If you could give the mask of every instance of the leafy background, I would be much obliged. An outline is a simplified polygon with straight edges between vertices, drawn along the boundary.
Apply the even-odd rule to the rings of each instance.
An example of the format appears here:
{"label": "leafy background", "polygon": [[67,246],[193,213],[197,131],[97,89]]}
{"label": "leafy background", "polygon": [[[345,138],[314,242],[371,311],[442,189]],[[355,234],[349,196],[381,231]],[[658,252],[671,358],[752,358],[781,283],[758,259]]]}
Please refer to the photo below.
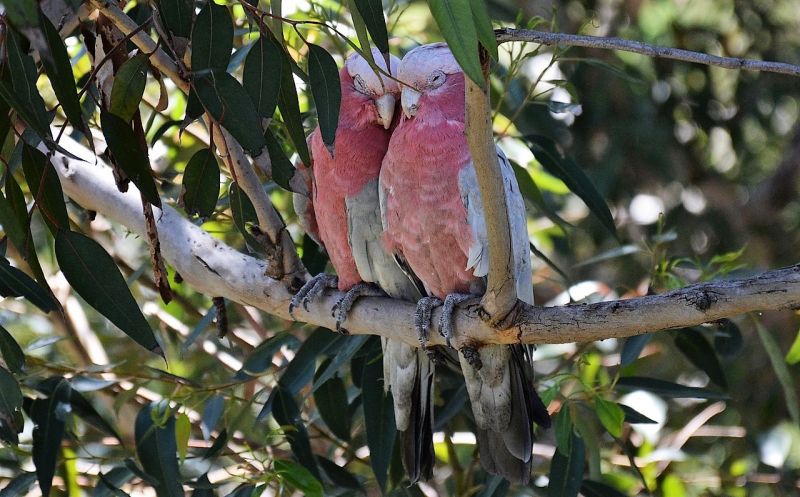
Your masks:
{"label": "leafy background", "polygon": [[[45,156],[32,149],[38,141],[57,146],[48,124],[69,122],[68,134],[111,154],[148,201],[179,206],[197,224],[242,251],[258,253],[258,242],[245,230],[256,214],[218,156],[208,149],[209,133],[196,119],[205,109],[250,151],[269,146],[275,175],[266,185],[312,273],[325,268],[325,260],[297,227],[288,191],[293,157],[307,157],[304,136],[321,120],[329,128],[339,106],[319,81],[365,40],[399,55],[419,44],[453,37],[441,13],[466,6],[480,13],[481,2],[434,0],[429,2],[324,1],[221,5],[160,0],[157,29],[151,4],[129,2],[126,13],[180,59],[190,43],[194,79],[190,98],[149,71],[142,54],[117,62],[110,104],[101,110],[87,47],[98,26],[89,21],[62,41],[32,2],[5,7],[5,54],[0,74],[2,162],[0,309],[0,495],[218,495],[323,494],[532,495],[666,495],[796,495],[800,473],[797,315],[791,311],[741,317],[703,327],[593,343],[538,347],[537,388],[555,415],[555,428],[540,434],[531,486],[514,487],[479,470],[463,381],[445,368],[437,375],[437,469],[432,482],[407,489],[396,449],[389,398],[383,397],[378,339],[339,336],[194,292],[168,267],[171,303],[160,298],[146,242],[104,218],[63,200]],[[554,304],[625,297],[796,263],[800,217],[797,189],[800,164],[799,87],[792,77],[711,68],[616,52],[513,43],[500,46],[491,79],[496,135],[515,164],[529,206],[536,301]],[[493,24],[617,36],[715,54],[800,63],[800,3],[794,0],[651,2],[486,2]],[[488,45],[484,23],[467,23],[456,32]],[[20,140],[10,131],[13,115],[29,124]],[[266,136],[254,131],[263,117],[274,117]],[[253,15],[278,8],[285,20]]]}

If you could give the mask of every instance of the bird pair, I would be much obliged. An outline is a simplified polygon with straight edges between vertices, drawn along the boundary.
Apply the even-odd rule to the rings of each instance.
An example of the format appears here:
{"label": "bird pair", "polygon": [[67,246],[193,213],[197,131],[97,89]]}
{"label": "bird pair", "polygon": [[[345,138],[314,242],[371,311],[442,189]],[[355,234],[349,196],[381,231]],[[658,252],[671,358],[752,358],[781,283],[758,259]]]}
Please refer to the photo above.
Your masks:
{"label": "bird pair", "polygon": [[[308,137],[314,167],[297,166],[302,193],[294,195],[295,208],[306,231],[326,249],[339,278],[322,274],[309,281],[292,300],[292,308],[320,294],[327,287],[347,292],[336,308],[337,328],[344,320],[357,297],[376,293],[375,286],[393,298],[418,302],[417,330],[424,349],[432,308],[444,305],[440,329],[449,341],[453,334],[452,315],[456,305],[485,291],[489,248],[482,201],[465,134],[465,76],[446,44],[439,43],[415,47],[401,61],[391,55],[388,68],[379,52],[373,51],[375,62],[394,77],[377,74],[360,54],[350,55],[340,73],[341,107],[333,154],[325,147],[318,128]],[[546,427],[550,425],[549,414],[533,388],[531,350],[525,345],[485,345],[472,354],[458,353],[475,420],[481,463],[486,470],[516,482],[528,482],[532,462],[533,422]],[[434,459],[432,438],[434,366],[425,351],[396,340],[383,339],[384,381],[393,394],[396,423],[401,434],[403,462],[412,482],[431,477]],[[511,229],[513,266],[518,297],[528,303],[534,302],[525,208],[511,165],[498,147]],[[394,116],[398,93],[403,115]]]}

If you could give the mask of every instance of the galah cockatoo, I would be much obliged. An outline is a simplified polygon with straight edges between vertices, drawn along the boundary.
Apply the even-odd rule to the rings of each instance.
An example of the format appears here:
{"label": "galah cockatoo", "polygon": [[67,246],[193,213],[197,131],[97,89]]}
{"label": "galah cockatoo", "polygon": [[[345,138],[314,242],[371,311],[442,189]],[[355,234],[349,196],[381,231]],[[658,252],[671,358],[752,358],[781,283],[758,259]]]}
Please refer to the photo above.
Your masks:
{"label": "galah cockatoo", "polygon": [[[370,284],[377,284],[383,292],[394,298],[416,301],[422,296],[422,290],[384,249],[381,238],[382,232],[378,192],[378,181],[381,164],[388,146],[399,87],[395,80],[376,74],[362,56],[354,54],[349,57],[340,73],[341,87],[340,114],[332,156],[324,144],[318,128],[310,135],[309,142],[313,163],[313,168],[299,166],[296,183],[300,190],[305,186],[310,195],[294,194],[295,208],[306,231],[326,248],[338,277],[322,274],[309,281],[293,298],[290,310],[319,294],[325,288],[335,288],[348,293],[335,307],[338,328],[356,297],[374,293]],[[404,464],[412,482],[430,478],[434,459],[432,437],[432,396],[433,366],[424,351],[395,340],[383,339],[384,382],[393,394],[396,426],[401,432]],[[386,72],[386,65],[379,51],[373,50],[374,61]],[[398,59],[391,55],[391,74],[396,74]]]}
{"label": "galah cockatoo", "polygon": [[[452,336],[452,313],[457,304],[485,291],[485,276],[489,273],[488,242],[481,197],[465,134],[465,76],[445,43],[419,46],[406,54],[399,66],[398,77],[402,84],[401,100],[403,115],[393,133],[380,175],[381,206],[387,250],[404,262],[422,282],[429,296],[421,300],[417,315],[429,321],[432,306],[444,304],[441,326],[448,343]],[[477,437],[483,468],[515,482],[528,482],[532,463],[533,422],[546,427],[550,425],[549,414],[533,388],[531,352],[528,346],[485,345],[477,350],[463,350],[459,357],[477,427]],[[518,297],[529,304],[534,301],[525,207],[511,165],[499,147],[497,153],[502,171],[511,230],[513,263]],[[427,331],[418,329],[423,341]]]}

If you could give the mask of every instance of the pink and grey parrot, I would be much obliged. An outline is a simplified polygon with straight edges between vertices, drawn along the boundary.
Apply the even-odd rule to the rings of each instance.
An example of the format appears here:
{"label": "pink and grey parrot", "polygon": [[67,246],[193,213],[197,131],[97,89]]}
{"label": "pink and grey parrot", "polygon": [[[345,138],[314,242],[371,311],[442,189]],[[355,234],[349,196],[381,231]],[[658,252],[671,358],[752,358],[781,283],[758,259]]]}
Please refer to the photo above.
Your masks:
{"label": "pink and grey parrot", "polygon": [[[340,73],[341,87],[341,105],[333,156],[326,148],[317,129],[308,137],[314,167],[299,166],[295,181],[296,191],[306,189],[310,195],[294,194],[295,208],[307,232],[325,247],[338,277],[322,274],[311,279],[293,298],[290,310],[314,297],[326,288],[336,287],[347,294],[335,307],[338,329],[356,298],[374,293],[374,284],[393,298],[417,301],[422,295],[422,288],[410,278],[384,248],[381,239],[383,231],[379,205],[378,180],[382,161],[388,146],[399,87],[396,81],[376,73],[362,56],[354,54],[349,57]],[[433,366],[425,352],[402,342],[383,339],[384,384],[393,394],[396,426],[401,433],[404,464],[412,482],[430,478],[434,459],[432,437],[432,396]],[[385,71],[386,66],[380,52],[373,50],[374,61]],[[398,58],[391,56],[391,74],[396,74]]]}
{"label": "pink and grey parrot", "polygon": [[[401,100],[403,115],[392,136],[380,173],[380,198],[387,250],[408,266],[424,285],[428,295],[420,301],[417,314],[420,339],[425,341],[432,306],[444,304],[440,327],[448,342],[452,335],[452,313],[457,304],[484,292],[489,250],[481,197],[465,134],[464,74],[445,43],[419,46],[405,55],[399,66],[398,77],[402,84]],[[486,345],[478,349],[462,349],[459,357],[477,427],[477,437],[482,465],[489,471],[516,482],[528,482],[532,463],[533,422],[548,428],[550,424],[549,414],[533,388],[531,352],[527,346]],[[514,270],[518,297],[528,303],[534,302],[525,207],[511,165],[499,147],[497,153],[502,170],[511,231]]]}

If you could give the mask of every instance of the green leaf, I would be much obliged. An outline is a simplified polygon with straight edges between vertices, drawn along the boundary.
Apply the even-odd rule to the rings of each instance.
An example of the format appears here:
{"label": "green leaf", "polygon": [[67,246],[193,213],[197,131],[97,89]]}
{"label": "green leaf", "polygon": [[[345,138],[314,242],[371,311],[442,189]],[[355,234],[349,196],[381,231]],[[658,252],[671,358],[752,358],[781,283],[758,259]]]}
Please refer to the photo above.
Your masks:
{"label": "green leaf", "polygon": [[36,202],[44,220],[53,235],[60,229],[69,229],[69,221],[60,180],[54,167],[45,155],[38,150],[24,143],[22,154],[22,166],[28,186]]}
{"label": "green leaf", "polygon": [[272,163],[272,179],[282,188],[288,191],[293,191],[289,183],[295,172],[295,169],[282,147],[270,129],[267,129],[264,135],[268,152]]}
{"label": "green leaf", "polygon": [[74,290],[91,306],[107,318],[135,341],[148,350],[163,356],[160,348],[151,329],[134,299],[119,269],[113,260],[97,242],[82,234],[70,231],[60,231],[55,240],[55,250],[56,258],[65,277]]}
{"label": "green leaf", "polygon": [[12,374],[4,368],[0,367],[0,438],[3,442],[15,445],[19,444],[18,435],[23,429],[22,405],[23,399],[19,384]]}
{"label": "green leaf", "polygon": [[247,224],[258,224],[257,215],[251,201],[236,183],[232,182],[229,187],[229,199],[233,222],[243,236],[248,246],[253,250],[257,250],[260,246],[257,240],[247,231]]}
{"label": "green leaf", "polygon": [[198,478],[196,483],[192,485],[194,487],[194,491],[192,493],[192,497],[216,497],[215,486],[210,482],[207,473]]}
{"label": "green leaf", "polygon": [[596,412],[601,423],[606,430],[614,437],[619,438],[622,434],[623,423],[625,416],[624,412],[618,404],[596,397],[595,402]]}
{"label": "green leaf", "polygon": [[7,63],[0,64],[0,94],[15,111],[22,120],[43,139],[51,138],[49,126],[50,120],[47,116],[44,102],[36,86],[38,74],[34,60],[22,46],[20,38],[14,29],[7,28],[6,33],[6,42],[4,46],[7,52]]}
{"label": "green leaf", "polygon": [[170,120],[167,121],[157,128],[150,141],[150,146],[153,147],[163,136],[170,128],[177,125],[181,125],[182,122],[179,120]]}
{"label": "green leaf", "polygon": [[140,53],[124,62],[115,75],[111,94],[109,111],[126,122],[131,122],[141,102],[146,84],[148,65],[148,56]]}
{"label": "green leaf", "polygon": [[478,38],[480,42],[494,60],[498,60],[498,51],[496,39],[490,18],[488,12],[487,6],[485,0],[470,0],[470,6]]}
{"label": "green leaf", "polygon": [[570,413],[570,409],[568,405],[563,405],[555,417],[554,424],[554,430],[556,442],[556,447],[563,453],[569,453],[574,430],[572,419]]}
{"label": "green leaf", "polygon": [[572,192],[582,199],[589,209],[601,222],[604,227],[616,238],[617,236],[615,224],[609,208],[584,171],[570,158],[562,156],[552,139],[539,135],[531,135],[526,137],[530,148],[536,158],[547,171],[563,181]]}
{"label": "green leaf", "polygon": [[61,378],[49,398],[33,400],[30,409],[30,417],[34,424],[32,457],[42,495],[49,495],[55,470],[59,449],[65,430],[65,423],[69,412],[70,396],[72,391],[67,381]]}
{"label": "green leaf", "polygon": [[242,81],[243,86],[249,95],[259,115],[263,118],[271,118],[277,106],[284,65],[282,61],[283,49],[275,40],[268,36],[262,36],[255,40],[245,60]]}
{"label": "green leaf", "polygon": [[674,331],[674,342],[676,346],[687,358],[694,365],[706,373],[712,382],[721,387],[727,390],[727,383],[723,369],[712,347],[702,334],[697,329],[691,328]]}
{"label": "green leaf", "polygon": [[314,398],[316,405],[321,417],[333,434],[343,440],[350,441],[351,422],[350,415],[341,407],[347,405],[347,393],[343,380],[337,376],[329,379],[321,385],[314,393]]}
{"label": "green leaf", "polygon": [[65,45],[58,32],[46,16],[40,12],[39,19],[42,33],[50,54],[41,54],[41,60],[49,80],[64,113],[69,121],[75,129],[79,130],[91,141],[91,135],[83,120],[80,103],[69,57]]}
{"label": "green leaf", "polygon": [[151,169],[146,144],[139,141],[130,124],[119,117],[101,108],[100,118],[102,131],[114,161],[126,174],[141,192],[145,200],[160,208],[161,202]]}
{"label": "green leaf", "polygon": [[392,395],[384,392],[383,381],[383,369],[378,340],[370,339],[372,355],[368,356],[363,368],[362,385],[364,420],[367,442],[370,452],[370,462],[377,481],[382,491],[386,489],[388,469],[391,462],[397,432],[395,422]]}
{"label": "green leaf", "polygon": [[736,357],[743,347],[743,339],[741,331],[737,325],[729,319],[722,319],[714,324],[714,348],[721,357],[728,359]]}
{"label": "green leaf", "polygon": [[682,385],[668,381],[645,377],[628,376],[619,379],[616,385],[618,389],[627,391],[636,390],[645,390],[665,398],[693,398],[715,400],[726,399],[730,398],[725,394],[704,388],[692,387]]}
{"label": "green leaf", "polygon": [[430,10],[456,60],[460,65],[466,75],[482,88],[486,85],[478,53],[478,36],[473,19],[471,0],[429,0]]}
{"label": "green leaf", "polygon": [[308,234],[305,234],[302,241],[303,253],[301,260],[303,264],[308,270],[310,274],[317,274],[325,270],[328,260],[326,253]]}
{"label": "green leaf", "polygon": [[[358,9],[354,0],[345,0],[346,6],[351,15],[352,22],[359,44],[362,55],[369,63],[373,67],[376,65],[373,57],[366,25],[365,21]],[[381,14],[380,24],[385,28],[382,11]],[[388,45],[388,32],[387,34],[387,47]]]}
{"label": "green leaf", "polygon": [[10,480],[8,484],[0,491],[0,497],[15,497],[28,495],[30,487],[36,480],[36,474],[33,472],[26,472],[22,471],[17,476]]}
{"label": "green leaf", "polygon": [[621,352],[620,365],[625,366],[629,365],[635,361],[639,356],[644,348],[651,340],[654,335],[651,333],[645,333],[645,334],[633,336],[626,339]]}
{"label": "green leaf", "polygon": [[279,384],[294,396],[312,379],[315,368],[316,358],[325,353],[341,337],[323,328],[317,328],[303,343],[290,364],[284,371],[279,380]]}
{"label": "green leaf", "polygon": [[183,463],[186,457],[191,433],[191,423],[188,417],[185,413],[179,413],[175,421],[175,436],[180,462]]}
{"label": "green leaf", "polygon": [[[12,174],[6,174],[6,197],[0,196],[0,220],[11,242],[27,263],[38,283],[44,288],[49,289],[47,282],[38,259],[35,246],[29,224],[29,220],[25,197],[19,185]],[[17,145],[21,156],[22,144]]]}
{"label": "green leaf", "polygon": [[507,495],[510,482],[498,475],[490,475],[485,482],[484,489],[476,497],[504,497]]}
{"label": "green leaf", "polygon": [[790,416],[795,426],[800,425],[800,402],[798,398],[797,390],[780,348],[771,334],[763,326],[758,320],[754,320],[759,337],[768,356],[774,372],[784,392],[786,399],[786,406]]}
{"label": "green leaf", "polygon": [[225,72],[229,63],[233,42],[233,22],[229,11],[227,7],[217,4],[213,0],[209,0],[199,12],[192,28],[191,41],[192,51],[191,55],[192,71],[196,74],[202,74],[209,70],[216,72]]}
{"label": "green leaf", "polygon": [[204,109],[235,138],[244,149],[253,156],[259,155],[265,145],[261,123],[261,119],[247,93],[238,81],[229,74],[222,72],[196,78],[193,83],[196,94]]}
{"label": "green leaf", "polygon": [[124,497],[120,493],[119,487],[123,485],[132,479],[134,474],[131,470],[123,466],[119,466],[113,468],[105,474],[100,473],[97,485],[92,493],[92,497]]}
{"label": "green leaf", "polygon": [[189,0],[156,0],[160,17],[163,25],[175,36],[189,39],[192,29],[193,3]]}
{"label": "green leaf", "polygon": [[13,373],[20,374],[22,373],[25,365],[25,356],[20,346],[9,332],[0,325],[0,352],[7,366]]}
{"label": "green leaf", "polygon": [[332,461],[321,456],[317,456],[317,462],[332,483],[336,486],[348,489],[361,489],[362,487],[358,479],[344,468],[338,465]]}
{"label": "green leaf", "polygon": [[320,385],[332,377],[357,353],[358,353],[369,338],[369,335],[360,335],[356,336],[341,336],[336,338],[336,341],[345,344],[332,356],[332,360],[326,363],[325,367],[321,367],[314,381],[312,391],[316,390]]}
{"label": "green leaf", "polygon": [[627,494],[622,492],[611,486],[604,483],[586,479],[581,483],[580,491],[584,497],[627,497]]}
{"label": "green leaf", "polygon": [[311,92],[317,109],[321,138],[328,149],[333,154],[336,132],[338,124],[341,96],[341,88],[338,70],[335,62],[330,54],[322,48],[308,42],[309,52],[308,68]]}
{"label": "green leaf", "polygon": [[622,404],[617,404],[622,410],[624,414],[624,420],[630,424],[656,424],[658,422],[644,415],[630,407],[626,405]]}
{"label": "green leaf", "polygon": [[315,478],[320,479],[319,471],[310,444],[307,431],[300,417],[300,413],[296,403],[291,393],[281,386],[279,386],[273,390],[273,405],[272,414],[278,424],[284,427],[289,427],[285,431],[286,437],[294,455],[297,459]]}
{"label": "green leaf", "polygon": [[565,455],[559,450],[556,451],[551,462],[549,477],[549,483],[547,493],[547,497],[573,497],[577,496],[583,479],[583,474],[585,462],[585,446],[582,438],[573,433],[569,452]]}
{"label": "green leaf", "polygon": [[[385,54],[389,53],[388,34],[384,18],[383,5],[381,0],[354,0],[358,11],[371,36],[374,43],[381,53]],[[369,47],[362,46],[363,51],[369,51]]]}
{"label": "green leaf", "polygon": [[4,296],[22,296],[36,306],[46,313],[56,309],[57,305],[50,293],[44,289],[25,273],[17,268],[11,266],[7,259],[0,257],[0,293]]}
{"label": "green leaf", "polygon": [[182,197],[183,204],[188,214],[196,214],[204,218],[211,216],[214,212],[219,195],[220,187],[220,170],[216,156],[210,149],[204,148],[195,153],[188,162],[184,171]]}
{"label": "green leaf", "polygon": [[546,201],[541,191],[538,187],[528,171],[514,162],[510,161],[521,192],[524,198],[556,224],[565,229],[572,226],[572,225],[559,216]]}
{"label": "green leaf", "polygon": [[282,55],[281,80],[278,103],[278,107],[290,138],[303,164],[311,164],[310,155],[307,144],[301,116],[299,108],[298,95],[291,69],[292,62],[286,53],[282,51]]}
{"label": "green leaf", "polygon": [[291,461],[283,460],[274,460],[274,466],[275,472],[280,475],[285,483],[287,483],[306,497],[322,497],[323,493],[323,487],[319,480],[310,472],[304,467]]}
{"label": "green leaf", "polygon": [[[73,388],[70,383],[71,391],[69,398],[70,412],[76,415],[102,432],[119,440],[122,440],[113,426],[101,416],[90,402],[78,391]],[[42,380],[34,387],[47,396],[53,396],[57,390],[62,379],[59,377],[53,377]]]}
{"label": "green leaf", "polygon": [[9,19],[17,28],[34,27],[38,26],[38,20],[37,9],[38,3],[30,0],[22,0],[20,1],[5,2],[4,8]]}
{"label": "green leaf", "polygon": [[234,375],[234,379],[239,381],[249,379],[264,373],[272,367],[272,358],[284,345],[291,349],[297,349],[300,342],[296,337],[287,333],[280,333],[259,344],[256,348],[252,350],[245,360],[240,370]]}
{"label": "green leaf", "polygon": [[[153,484],[157,497],[184,497],[177,457],[177,451],[175,423],[175,417],[171,414],[164,411],[169,408],[163,404],[148,404],[139,411],[135,423],[135,431],[136,451],[140,462],[145,472],[155,478],[158,482]],[[153,419],[163,419],[163,423],[156,424]]]}
{"label": "green leaf", "polygon": [[785,357],[785,362],[790,365],[797,364],[800,360],[800,329],[792,345],[787,353]]}

